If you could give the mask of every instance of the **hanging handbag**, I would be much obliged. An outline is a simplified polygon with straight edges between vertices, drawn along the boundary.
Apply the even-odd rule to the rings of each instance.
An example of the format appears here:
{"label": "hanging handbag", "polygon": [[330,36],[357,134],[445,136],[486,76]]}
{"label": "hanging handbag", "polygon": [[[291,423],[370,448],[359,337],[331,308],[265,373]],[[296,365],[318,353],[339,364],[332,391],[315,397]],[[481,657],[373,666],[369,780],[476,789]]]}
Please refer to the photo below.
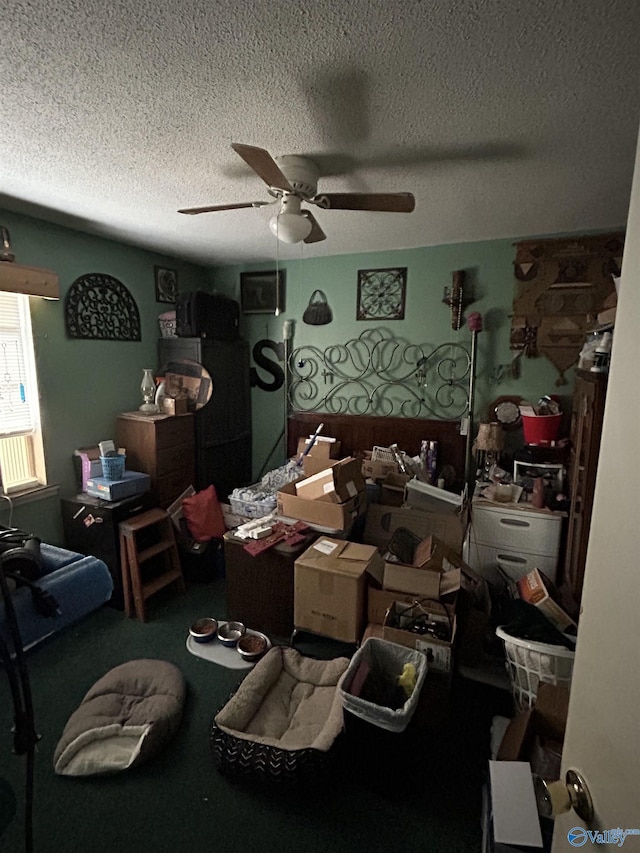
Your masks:
{"label": "hanging handbag", "polygon": [[320,290],[315,290],[312,294],[308,305],[303,314],[303,322],[310,325],[322,325],[330,323],[333,319],[332,315],[332,311],[327,301],[326,295]]}

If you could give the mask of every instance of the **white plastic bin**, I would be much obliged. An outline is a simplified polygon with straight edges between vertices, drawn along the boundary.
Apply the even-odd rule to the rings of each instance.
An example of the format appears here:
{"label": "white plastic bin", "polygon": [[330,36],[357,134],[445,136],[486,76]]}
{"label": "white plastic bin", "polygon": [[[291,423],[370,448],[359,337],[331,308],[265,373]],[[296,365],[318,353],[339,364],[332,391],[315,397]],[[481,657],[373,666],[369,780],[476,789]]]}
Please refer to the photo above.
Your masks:
{"label": "white plastic bin", "polygon": [[569,687],[571,682],[575,652],[561,645],[553,645],[521,639],[510,634],[501,627],[496,627],[496,633],[504,642],[507,670],[511,682],[514,699],[518,708],[524,710],[531,708],[535,703],[540,682]]}
{"label": "white plastic bin", "polygon": [[[344,709],[359,718],[375,726],[394,732],[402,732],[408,725],[417,707],[422,687],[427,671],[427,656],[423,653],[379,638],[369,637],[355,653],[338,686]],[[410,663],[414,665],[416,673],[416,683],[413,691],[402,707],[395,709],[369,701],[360,696],[353,695],[350,690],[354,677],[359,670],[361,663],[366,663],[370,669],[371,676],[387,682],[390,688],[394,686],[402,672],[405,664]]]}
{"label": "white plastic bin", "polygon": [[453,493],[438,487],[413,478],[405,485],[405,502],[412,507],[442,514],[455,514],[461,511],[463,504],[463,495]]}

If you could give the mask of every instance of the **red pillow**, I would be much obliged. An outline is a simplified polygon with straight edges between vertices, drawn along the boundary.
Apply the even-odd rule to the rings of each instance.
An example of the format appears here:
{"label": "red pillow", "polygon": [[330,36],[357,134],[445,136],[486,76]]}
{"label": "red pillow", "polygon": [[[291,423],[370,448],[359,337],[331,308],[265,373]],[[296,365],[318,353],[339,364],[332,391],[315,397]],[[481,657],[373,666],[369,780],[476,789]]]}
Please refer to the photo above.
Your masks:
{"label": "red pillow", "polygon": [[212,485],[192,496],[183,499],[182,504],[183,513],[190,533],[196,541],[205,542],[215,538],[222,538],[226,530],[222,509],[217,498],[215,487]]}

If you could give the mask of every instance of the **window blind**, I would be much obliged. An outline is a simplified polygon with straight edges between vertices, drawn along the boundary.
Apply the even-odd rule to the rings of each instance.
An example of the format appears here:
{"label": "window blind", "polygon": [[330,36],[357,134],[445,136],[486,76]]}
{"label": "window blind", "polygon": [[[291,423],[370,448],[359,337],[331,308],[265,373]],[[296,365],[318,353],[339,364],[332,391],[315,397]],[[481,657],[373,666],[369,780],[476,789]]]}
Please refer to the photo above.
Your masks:
{"label": "window blind", "polygon": [[4,292],[0,292],[0,437],[31,432],[38,426],[39,413],[37,387],[33,357],[32,333],[28,297],[23,295]]}

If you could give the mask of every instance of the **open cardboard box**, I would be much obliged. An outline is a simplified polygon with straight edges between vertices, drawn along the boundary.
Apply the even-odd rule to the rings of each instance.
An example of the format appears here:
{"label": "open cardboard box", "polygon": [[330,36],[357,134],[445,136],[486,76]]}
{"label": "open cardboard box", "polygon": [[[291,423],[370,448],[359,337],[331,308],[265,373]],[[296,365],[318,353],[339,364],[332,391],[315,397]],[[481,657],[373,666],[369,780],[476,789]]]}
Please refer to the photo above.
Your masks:
{"label": "open cardboard box", "polygon": [[497,753],[497,759],[507,761],[529,761],[533,772],[548,780],[560,779],[560,766],[568,713],[569,691],[567,687],[541,683],[538,689],[535,705],[530,709],[519,713],[509,722]]}
{"label": "open cardboard box", "polygon": [[410,478],[409,474],[393,473],[388,473],[384,478],[381,484],[380,503],[387,506],[395,506],[400,507],[404,502],[404,497],[405,487]]}
{"label": "open cardboard box", "polygon": [[399,474],[398,466],[395,460],[390,461],[380,460],[372,460],[372,451],[364,451],[362,461],[362,473],[365,478],[369,478],[375,480],[385,479],[390,474]]}
{"label": "open cardboard box", "polygon": [[335,503],[344,503],[354,498],[366,489],[358,461],[350,456],[342,460],[337,461],[330,467],[296,482],[296,495],[304,499]]}
{"label": "open cardboard box", "polygon": [[374,547],[327,537],[321,537],[296,559],[294,566],[294,624],[296,629],[305,630],[345,642],[356,643],[361,639],[366,617],[367,587],[370,581],[381,584],[383,572],[383,560]]}
{"label": "open cardboard box", "polygon": [[[429,668],[442,673],[451,673],[453,669],[453,650],[457,628],[455,607],[433,600],[426,600],[419,602],[414,599],[412,603],[395,600],[385,615],[382,634],[384,639],[427,654]],[[433,636],[427,633],[418,633],[409,629],[411,625],[423,621],[435,623],[442,632],[442,636]]]}
{"label": "open cardboard box", "polygon": [[[310,476],[324,470],[332,465],[335,461],[340,459],[341,449],[341,443],[339,440],[331,441],[327,441],[325,437],[319,436],[309,452],[303,458],[303,468],[305,476]],[[309,438],[299,438],[297,448],[296,459],[299,459],[307,447],[310,440]]]}
{"label": "open cardboard box", "polygon": [[430,535],[419,544],[415,550],[413,563],[408,564],[393,560],[389,552],[385,556],[385,568],[383,586],[386,589],[415,594],[421,596],[440,598],[441,594],[440,589],[442,584],[454,585],[456,589],[460,588],[461,570],[467,567],[457,553],[437,537]]}
{"label": "open cardboard box", "polygon": [[422,540],[432,534],[461,555],[462,545],[465,533],[465,522],[463,517],[459,515],[435,513],[420,509],[387,506],[380,504],[372,504],[368,510],[363,539],[368,544],[374,545],[383,553],[387,551],[389,543],[396,530],[400,527],[408,529]]}
{"label": "open cardboard box", "polygon": [[289,518],[298,519],[323,528],[325,532],[330,531],[345,533],[349,532],[354,522],[366,510],[366,491],[362,481],[362,491],[357,492],[355,496],[342,503],[337,503],[313,499],[297,494],[297,487],[305,478],[301,478],[281,486],[277,494],[277,515]]}

